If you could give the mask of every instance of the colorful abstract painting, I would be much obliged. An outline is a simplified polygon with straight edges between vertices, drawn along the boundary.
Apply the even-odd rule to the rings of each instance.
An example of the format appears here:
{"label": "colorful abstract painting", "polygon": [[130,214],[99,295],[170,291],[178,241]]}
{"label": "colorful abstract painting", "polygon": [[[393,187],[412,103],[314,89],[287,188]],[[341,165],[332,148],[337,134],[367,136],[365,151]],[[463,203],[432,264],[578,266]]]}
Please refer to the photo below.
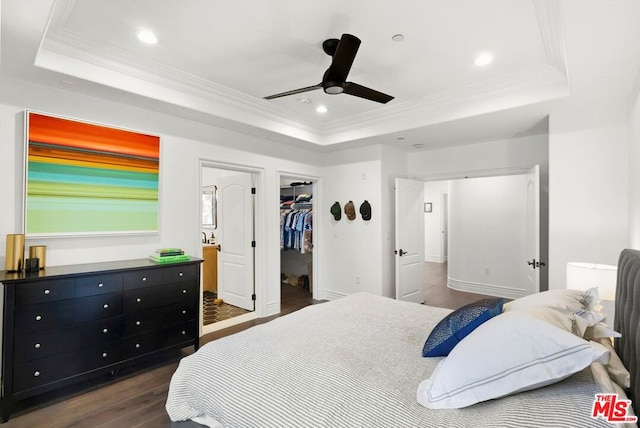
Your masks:
{"label": "colorful abstract painting", "polygon": [[120,233],[149,233],[158,231],[159,195],[159,171],[160,137],[130,131],[31,112],[27,112],[27,161],[25,215],[25,233],[30,236],[85,235]]}

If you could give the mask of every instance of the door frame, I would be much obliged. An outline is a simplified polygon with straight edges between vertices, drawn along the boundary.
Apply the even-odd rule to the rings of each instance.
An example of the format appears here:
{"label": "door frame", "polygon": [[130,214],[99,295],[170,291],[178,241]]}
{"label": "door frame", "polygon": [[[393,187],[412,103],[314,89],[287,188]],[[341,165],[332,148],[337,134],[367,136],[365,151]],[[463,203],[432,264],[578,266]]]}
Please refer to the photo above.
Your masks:
{"label": "door frame", "polygon": [[[241,172],[254,174],[254,185],[257,190],[254,202],[254,236],[257,243],[267,242],[267,220],[263,214],[265,197],[265,173],[263,168],[217,161],[209,158],[198,158],[198,183],[196,199],[199,203],[198,217],[196,221],[196,231],[195,236],[201,239],[201,210],[202,168],[209,168],[227,170],[233,172]],[[254,254],[254,287],[256,298],[254,311],[228,320],[203,326],[203,313],[200,310],[200,336],[231,326],[255,319],[265,315],[266,309],[268,290],[266,267],[266,258],[267,245],[257,245]],[[197,257],[203,258],[203,252],[201,243],[198,243]],[[201,274],[200,294],[200,307],[202,307],[202,278]]]}
{"label": "door frame", "polygon": [[548,201],[549,177],[548,164],[537,163],[536,164],[518,167],[495,168],[476,170],[469,170],[455,171],[431,174],[419,174],[414,177],[425,182],[436,181],[443,181],[470,178],[493,177],[512,175],[524,175],[528,173],[533,166],[538,165],[540,172],[540,179],[539,183],[540,191],[540,231],[539,235],[540,255],[540,259],[546,262],[546,267],[540,270],[539,291],[546,291],[548,287],[549,259],[549,208]]}
{"label": "door frame", "polygon": [[[312,298],[316,300],[320,300],[324,299],[324,290],[322,276],[322,269],[320,269],[322,258],[322,239],[321,226],[323,223],[323,210],[318,208],[323,207],[322,200],[322,177],[285,170],[276,170],[276,178],[278,185],[278,193],[280,189],[280,184],[283,179],[301,179],[305,181],[311,181],[313,184],[312,189],[313,195],[313,242],[312,263],[314,267],[312,271],[312,281],[313,285]],[[281,312],[281,296],[278,292],[277,303],[277,313]],[[282,271],[281,263],[278,261],[279,272]],[[278,202],[278,217],[280,219],[279,206]],[[279,201],[279,192],[275,199]]]}

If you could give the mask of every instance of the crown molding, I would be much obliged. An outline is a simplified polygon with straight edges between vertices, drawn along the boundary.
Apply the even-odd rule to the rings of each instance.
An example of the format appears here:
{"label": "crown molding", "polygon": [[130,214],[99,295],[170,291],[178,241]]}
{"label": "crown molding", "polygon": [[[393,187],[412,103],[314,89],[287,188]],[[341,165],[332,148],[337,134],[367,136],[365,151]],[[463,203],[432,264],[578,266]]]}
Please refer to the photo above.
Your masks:
{"label": "crown molding", "polygon": [[78,33],[70,29],[67,24],[77,0],[57,0],[54,6],[36,57],[35,65],[194,110],[291,137],[322,146],[326,146],[433,124],[569,95],[564,37],[558,0],[538,0],[533,2],[547,59],[547,63],[510,75],[428,95],[419,99],[387,106],[383,108],[326,122],[293,111],[162,63],[141,57],[125,49]]}

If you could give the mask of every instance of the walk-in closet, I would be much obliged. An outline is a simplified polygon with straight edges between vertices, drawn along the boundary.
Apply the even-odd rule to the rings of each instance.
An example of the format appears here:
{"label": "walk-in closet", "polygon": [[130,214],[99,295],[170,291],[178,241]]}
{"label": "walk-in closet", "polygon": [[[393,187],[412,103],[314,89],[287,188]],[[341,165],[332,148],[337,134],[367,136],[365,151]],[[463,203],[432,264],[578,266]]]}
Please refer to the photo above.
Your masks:
{"label": "walk-in closet", "polygon": [[280,224],[281,238],[280,242],[282,291],[281,298],[285,299],[292,294],[306,294],[311,295],[313,287],[312,275],[313,267],[313,182],[302,180],[282,178],[280,189]]}

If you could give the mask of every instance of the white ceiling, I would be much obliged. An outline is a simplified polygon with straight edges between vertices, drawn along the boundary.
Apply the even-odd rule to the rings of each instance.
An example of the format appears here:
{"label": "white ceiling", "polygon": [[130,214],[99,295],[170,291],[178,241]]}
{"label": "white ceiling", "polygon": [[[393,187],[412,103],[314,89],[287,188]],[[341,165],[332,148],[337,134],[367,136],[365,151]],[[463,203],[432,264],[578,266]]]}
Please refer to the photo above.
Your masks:
{"label": "white ceiling", "polygon": [[[545,117],[567,96],[593,100],[629,96],[640,66],[640,0],[405,0],[398,2],[375,0],[324,0],[245,0],[241,1],[197,0],[168,1],[150,0],[1,0],[1,73],[6,76],[146,106],[151,100],[195,120],[215,122],[291,143],[317,147],[342,147],[348,144],[390,144],[409,148],[418,142],[429,148],[546,132]],[[266,101],[264,96],[319,83],[331,60],[320,48],[324,39],[339,38],[344,32],[357,36],[362,42],[348,79],[396,97],[386,105],[347,95],[327,95],[320,90]],[[160,40],[155,46],[144,45],[135,38],[139,29],[152,29]],[[476,54],[489,51],[495,60],[485,68],[473,65]],[[322,115],[314,111],[321,103],[330,111]],[[402,42],[391,41],[394,34],[405,35]],[[301,96],[310,100],[301,104]]]}

